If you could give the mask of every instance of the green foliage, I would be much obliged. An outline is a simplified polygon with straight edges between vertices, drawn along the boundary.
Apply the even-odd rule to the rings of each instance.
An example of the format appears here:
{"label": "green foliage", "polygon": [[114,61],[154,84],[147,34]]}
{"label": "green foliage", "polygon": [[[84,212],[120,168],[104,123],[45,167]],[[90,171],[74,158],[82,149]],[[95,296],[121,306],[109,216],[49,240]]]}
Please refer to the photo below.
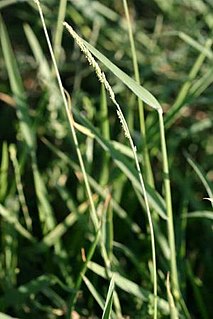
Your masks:
{"label": "green foliage", "polygon": [[[213,122],[212,106],[213,58],[212,46],[213,18],[211,1],[198,0],[142,1],[40,0],[45,21],[42,22],[37,1],[1,0],[0,5],[0,177],[0,319],[20,318],[125,318],[211,318],[212,311],[212,212],[213,176],[212,165],[213,143],[211,131]],[[62,24],[65,20],[79,36],[72,39]]]}

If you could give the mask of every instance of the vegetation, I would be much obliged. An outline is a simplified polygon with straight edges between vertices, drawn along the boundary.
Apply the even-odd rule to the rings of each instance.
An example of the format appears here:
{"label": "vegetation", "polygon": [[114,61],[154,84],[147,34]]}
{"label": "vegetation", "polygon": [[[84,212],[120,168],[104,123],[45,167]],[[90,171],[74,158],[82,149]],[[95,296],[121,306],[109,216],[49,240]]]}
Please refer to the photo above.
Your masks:
{"label": "vegetation", "polygon": [[213,53],[211,48],[213,35],[213,7],[210,0],[131,1],[53,0],[30,1],[2,0],[0,4],[0,99],[1,103],[0,114],[1,139],[0,154],[0,319],[25,318],[162,318],[210,318],[213,312],[211,291],[213,279],[212,270],[212,215],[213,199],[212,190],[213,172],[212,168],[213,138],[211,133],[213,117],[212,111]]}

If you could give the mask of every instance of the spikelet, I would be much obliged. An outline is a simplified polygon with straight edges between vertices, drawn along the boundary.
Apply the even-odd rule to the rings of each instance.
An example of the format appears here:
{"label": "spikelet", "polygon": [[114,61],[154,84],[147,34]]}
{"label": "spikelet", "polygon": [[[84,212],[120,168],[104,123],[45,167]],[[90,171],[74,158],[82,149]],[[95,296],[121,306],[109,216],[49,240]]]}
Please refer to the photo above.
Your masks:
{"label": "spikelet", "polygon": [[131,139],[130,133],[127,124],[120,107],[118,103],[115,98],[115,95],[109,83],[106,78],[105,74],[101,69],[97,62],[95,60],[91,53],[84,44],[83,40],[82,39],[73,29],[67,22],[64,22],[63,24],[71,35],[80,49],[84,54],[89,63],[94,69],[99,80],[105,87],[106,91],[108,92],[110,97],[112,101],[115,105],[117,109],[117,114],[120,121],[126,137],[129,139]]}

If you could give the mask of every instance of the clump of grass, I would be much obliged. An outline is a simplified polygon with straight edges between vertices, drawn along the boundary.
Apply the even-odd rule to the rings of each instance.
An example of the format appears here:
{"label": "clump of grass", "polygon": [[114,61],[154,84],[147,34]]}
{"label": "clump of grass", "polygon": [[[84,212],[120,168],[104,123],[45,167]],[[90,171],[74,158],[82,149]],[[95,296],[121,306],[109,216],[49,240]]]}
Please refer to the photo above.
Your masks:
{"label": "clump of grass", "polygon": [[130,133],[128,125],[125,119],[122,111],[120,106],[115,99],[115,95],[111,87],[106,79],[105,74],[101,70],[99,66],[92,56],[89,50],[87,49],[82,40],[76,33],[68,23],[64,22],[64,25],[77,43],[87,59],[89,63],[94,69],[100,82],[103,83],[113,103],[117,109],[116,111],[125,135],[129,141],[133,154],[137,171],[139,176],[140,183],[143,195],[144,195],[145,203],[149,224],[151,236],[152,257],[153,265],[153,271],[154,293],[154,318],[157,318],[157,273],[155,245],[154,231],[152,221],[150,209],[147,195],[142,174],[141,171],[137,155],[137,151]]}
{"label": "clump of grass", "polygon": [[[211,69],[212,52],[210,3],[200,0],[199,6],[195,3],[185,3],[154,1],[147,2],[141,13],[136,2],[120,1],[105,5],[103,1],[50,1],[32,1],[20,3],[5,0],[0,2],[0,63],[2,67],[0,74],[1,125],[0,168],[0,317],[39,318],[55,319],[59,317],[106,318],[185,318],[196,317],[207,319],[211,317],[211,270],[210,249],[212,215],[211,122],[211,91],[209,87],[213,80]],[[64,25],[74,38],[73,51],[68,33],[64,31]],[[100,81],[99,86],[94,79],[94,73]],[[73,28],[64,22],[72,20]],[[204,234],[198,241],[197,232]],[[84,61],[86,56],[90,68]],[[188,20],[187,9],[191,14]]]}

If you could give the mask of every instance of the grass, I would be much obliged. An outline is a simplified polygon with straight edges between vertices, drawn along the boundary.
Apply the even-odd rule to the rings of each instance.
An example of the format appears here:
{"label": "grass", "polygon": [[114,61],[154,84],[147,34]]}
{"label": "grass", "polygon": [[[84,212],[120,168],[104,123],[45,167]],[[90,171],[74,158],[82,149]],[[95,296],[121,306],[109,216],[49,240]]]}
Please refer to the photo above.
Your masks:
{"label": "grass", "polygon": [[[0,318],[114,318],[211,318],[212,308],[211,298],[212,186],[212,110],[212,42],[211,3],[201,0],[198,7],[196,3],[151,1],[143,4],[143,11],[137,1],[70,1],[22,1],[4,1],[0,5],[0,62],[2,66],[0,73],[1,126],[0,215],[1,240],[0,245]],[[188,20],[187,10],[191,13]]]}

